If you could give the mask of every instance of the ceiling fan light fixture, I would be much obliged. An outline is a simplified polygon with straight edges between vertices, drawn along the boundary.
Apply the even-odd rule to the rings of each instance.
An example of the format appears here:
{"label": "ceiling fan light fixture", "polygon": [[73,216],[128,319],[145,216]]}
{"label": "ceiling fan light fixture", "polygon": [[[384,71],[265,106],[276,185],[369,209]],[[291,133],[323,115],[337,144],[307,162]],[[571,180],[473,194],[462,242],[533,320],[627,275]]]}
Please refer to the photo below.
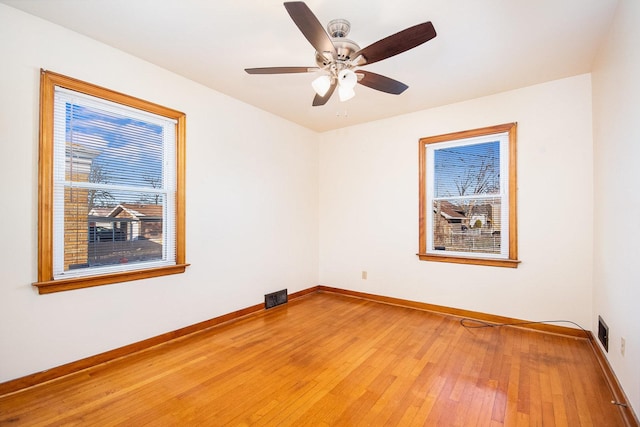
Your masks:
{"label": "ceiling fan light fixture", "polygon": [[340,101],[343,102],[348,100],[354,97],[355,96],[355,92],[353,88],[343,85],[339,85],[338,89],[338,93]]}
{"label": "ceiling fan light fixture", "polygon": [[331,77],[327,75],[321,75],[312,81],[311,85],[316,93],[321,97],[325,96],[329,89],[331,85]]}

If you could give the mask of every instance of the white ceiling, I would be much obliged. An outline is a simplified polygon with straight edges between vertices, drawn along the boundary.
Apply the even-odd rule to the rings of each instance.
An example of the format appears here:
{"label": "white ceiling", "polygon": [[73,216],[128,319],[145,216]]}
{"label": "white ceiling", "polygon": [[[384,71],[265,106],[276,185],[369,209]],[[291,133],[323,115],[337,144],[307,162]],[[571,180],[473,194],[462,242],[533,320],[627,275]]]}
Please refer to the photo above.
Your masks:
{"label": "white ceiling", "polygon": [[601,41],[609,29],[618,0],[306,0],[307,4],[324,26],[335,17],[351,21],[351,31],[348,37],[363,47],[389,35],[421,22],[432,21],[438,35],[435,39],[402,54],[363,68],[408,84],[409,89],[400,95],[389,95],[358,84],[355,98],[341,103],[335,94],[325,106],[312,107],[313,91],[310,84],[315,74],[247,75],[243,68],[274,66],[315,66],[314,50],[290,18],[281,1],[271,0],[0,0],[6,4],[63,26],[144,59],[230,96],[317,131],[322,131],[411,112],[583,73],[589,72]]}

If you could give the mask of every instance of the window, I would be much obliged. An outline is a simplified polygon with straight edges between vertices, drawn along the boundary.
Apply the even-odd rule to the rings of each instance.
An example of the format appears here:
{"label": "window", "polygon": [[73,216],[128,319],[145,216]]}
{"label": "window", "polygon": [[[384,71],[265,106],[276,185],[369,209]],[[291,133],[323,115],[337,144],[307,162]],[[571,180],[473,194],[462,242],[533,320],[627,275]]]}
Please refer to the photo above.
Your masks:
{"label": "window", "polygon": [[517,267],[516,194],[516,123],[502,125],[424,138],[419,140],[419,206],[419,256],[421,260],[510,267]]}
{"label": "window", "polygon": [[38,282],[34,283],[41,293],[48,293],[185,272],[186,267],[184,234],[185,114],[176,111],[48,71],[41,71],[38,257]]}

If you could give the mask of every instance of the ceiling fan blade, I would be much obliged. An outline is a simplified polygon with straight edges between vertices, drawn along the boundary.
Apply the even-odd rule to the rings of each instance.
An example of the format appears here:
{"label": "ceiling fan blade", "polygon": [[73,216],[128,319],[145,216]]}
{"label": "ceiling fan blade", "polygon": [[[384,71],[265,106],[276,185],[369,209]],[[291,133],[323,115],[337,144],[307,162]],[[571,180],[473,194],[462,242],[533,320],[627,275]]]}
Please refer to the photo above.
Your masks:
{"label": "ceiling fan blade", "polygon": [[409,87],[403,83],[382,75],[361,70],[357,70],[356,74],[361,74],[365,76],[357,82],[359,83],[376,90],[391,94],[398,95],[405,91]]}
{"label": "ceiling fan blade", "polygon": [[297,73],[301,73],[314,72],[319,70],[319,67],[263,67],[259,68],[246,68],[245,71],[249,74],[276,74]]}
{"label": "ceiling fan blade", "polygon": [[323,96],[316,94],[312,102],[312,106],[320,106],[325,105],[332,95],[336,88],[337,84],[337,82],[333,81],[327,93]]}
{"label": "ceiling fan blade", "polygon": [[316,50],[318,52],[328,52],[334,57],[338,56],[336,50],[329,36],[322,25],[313,13],[304,2],[297,1],[295,2],[285,2],[284,5],[292,19],[306,38]]}
{"label": "ceiling fan blade", "polygon": [[367,65],[393,56],[413,48],[430,40],[436,36],[435,30],[431,22],[426,22],[406,29],[378,41],[368,46],[353,54],[351,58],[355,59],[362,54]]}

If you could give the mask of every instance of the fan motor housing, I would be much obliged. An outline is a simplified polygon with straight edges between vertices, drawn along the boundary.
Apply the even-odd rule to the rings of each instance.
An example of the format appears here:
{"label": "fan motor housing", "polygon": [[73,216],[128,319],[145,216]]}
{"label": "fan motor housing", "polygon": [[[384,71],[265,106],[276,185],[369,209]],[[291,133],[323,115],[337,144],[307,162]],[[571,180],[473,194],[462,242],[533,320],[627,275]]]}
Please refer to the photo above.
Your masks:
{"label": "fan motor housing", "polygon": [[344,19],[334,19],[329,22],[327,26],[327,31],[336,50],[337,54],[335,61],[331,54],[327,52],[316,52],[316,62],[319,67],[324,68],[336,62],[343,65],[342,66],[338,65],[338,68],[347,68],[350,66],[344,62],[351,60],[354,53],[360,50],[360,46],[352,40],[346,38],[350,31],[350,22]]}
{"label": "fan motor housing", "polygon": [[[360,46],[351,40],[344,38],[332,38],[333,44],[337,52],[336,61],[343,62],[352,59],[352,54],[360,50]],[[316,62],[321,68],[325,67],[333,62],[333,59],[329,53],[325,54],[316,51]]]}

